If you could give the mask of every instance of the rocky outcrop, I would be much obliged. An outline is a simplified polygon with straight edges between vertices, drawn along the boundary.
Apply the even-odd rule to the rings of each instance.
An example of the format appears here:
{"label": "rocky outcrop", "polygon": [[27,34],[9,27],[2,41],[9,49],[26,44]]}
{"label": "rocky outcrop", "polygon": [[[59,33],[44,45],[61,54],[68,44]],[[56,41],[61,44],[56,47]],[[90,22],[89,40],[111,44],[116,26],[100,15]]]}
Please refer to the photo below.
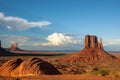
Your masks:
{"label": "rocky outcrop", "polygon": [[98,42],[97,37],[92,35],[93,36],[87,35],[85,37],[84,43],[84,47],[87,48],[102,48],[102,39],[100,39],[100,42]]}
{"label": "rocky outcrop", "polygon": [[14,51],[18,50],[18,44],[16,43],[14,44],[12,44],[10,50],[10,51]]}
{"label": "rocky outcrop", "polygon": [[0,56],[5,56],[12,55],[14,54],[8,51],[5,50],[7,49],[4,49],[1,45],[1,39],[0,42]]}
{"label": "rocky outcrop", "polygon": [[102,42],[102,38],[100,38],[100,42],[98,44],[98,48],[103,49]]}
{"label": "rocky outcrop", "polygon": [[22,51],[19,47],[18,49],[18,45],[19,44],[15,43],[13,44],[12,44],[10,48],[8,50],[12,52],[17,51]]}
{"label": "rocky outcrop", "polygon": [[13,59],[7,62],[1,66],[0,71],[0,76],[11,77],[15,77],[30,76],[34,76],[47,75],[45,74],[50,75],[61,74],[53,65],[49,63],[38,58],[30,58],[24,61],[20,60],[22,59],[16,58],[18,59]]}
{"label": "rocky outcrop", "polygon": [[64,63],[65,62],[67,61],[68,62],[76,63],[74,62],[87,63],[99,63],[101,64],[104,63],[102,64],[107,63],[112,63],[118,61],[118,59],[114,56],[108,53],[103,49],[102,43],[102,39],[101,37],[100,42],[98,42],[97,37],[93,35],[92,36],[90,35],[86,35],[84,41],[84,47],[81,51],[76,53],[76,54],[69,56],[63,59],[63,58],[60,60],[62,63],[62,59]]}
{"label": "rocky outcrop", "polygon": [[90,48],[90,36],[88,35],[86,35],[84,41],[84,47],[86,48]]}
{"label": "rocky outcrop", "polygon": [[[55,60],[56,61],[51,61],[56,67],[58,69],[64,74],[66,74],[66,72],[68,73],[77,74],[84,73],[86,70],[91,68],[94,69],[94,67],[98,66],[101,67],[105,66],[118,65],[120,61],[119,60],[119,59],[112,55],[106,52],[103,48],[102,43],[102,39],[100,39],[100,42],[98,42],[97,37],[92,35],[93,36],[89,35],[86,35],[84,41],[84,48],[80,51],[72,54],[72,55],[60,58]],[[59,64],[54,64],[54,63],[58,63]]]}
{"label": "rocky outcrop", "polygon": [[10,60],[4,64],[0,67],[0,76],[4,76],[9,77],[13,74],[13,71],[17,76],[18,73],[17,72],[15,73],[15,69],[21,64],[22,60],[20,58],[16,58],[11,60]]}

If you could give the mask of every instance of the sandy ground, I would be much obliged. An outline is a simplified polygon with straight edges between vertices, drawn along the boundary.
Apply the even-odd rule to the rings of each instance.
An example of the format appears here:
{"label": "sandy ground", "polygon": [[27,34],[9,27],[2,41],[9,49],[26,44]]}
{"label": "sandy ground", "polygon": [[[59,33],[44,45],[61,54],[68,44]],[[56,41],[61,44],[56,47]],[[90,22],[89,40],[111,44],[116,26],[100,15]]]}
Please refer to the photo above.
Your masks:
{"label": "sandy ground", "polygon": [[80,75],[45,75],[38,77],[28,77],[14,78],[6,78],[0,77],[0,80],[120,80],[120,76],[118,79],[118,77],[106,76],[102,76],[87,74],[82,74]]}
{"label": "sandy ground", "polygon": [[[10,78],[0,77],[0,80],[120,80],[120,77],[105,76],[101,76],[90,74],[86,74],[74,75],[70,74],[72,75],[67,74],[69,75],[43,75],[39,77],[24,77],[14,78]],[[6,60],[6,61],[14,57],[0,57],[0,60]],[[119,58],[120,60],[120,53],[116,54],[112,54],[115,56]],[[24,57],[26,56],[21,57],[24,59],[25,57],[25,59],[30,57],[32,56]],[[44,57],[42,56],[42,57],[39,58],[46,59],[46,57]],[[17,56],[20,57],[22,56]]]}

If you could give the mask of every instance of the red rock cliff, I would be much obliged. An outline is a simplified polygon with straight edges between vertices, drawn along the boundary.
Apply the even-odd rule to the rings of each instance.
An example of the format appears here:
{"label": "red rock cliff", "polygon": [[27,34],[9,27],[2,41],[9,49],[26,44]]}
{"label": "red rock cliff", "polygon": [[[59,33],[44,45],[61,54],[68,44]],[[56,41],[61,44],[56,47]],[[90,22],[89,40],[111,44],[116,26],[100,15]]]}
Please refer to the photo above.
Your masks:
{"label": "red rock cliff", "polygon": [[84,47],[87,48],[101,48],[102,50],[102,39],[100,39],[100,42],[98,42],[97,37],[92,35],[93,36],[87,35],[86,34],[84,41]]}

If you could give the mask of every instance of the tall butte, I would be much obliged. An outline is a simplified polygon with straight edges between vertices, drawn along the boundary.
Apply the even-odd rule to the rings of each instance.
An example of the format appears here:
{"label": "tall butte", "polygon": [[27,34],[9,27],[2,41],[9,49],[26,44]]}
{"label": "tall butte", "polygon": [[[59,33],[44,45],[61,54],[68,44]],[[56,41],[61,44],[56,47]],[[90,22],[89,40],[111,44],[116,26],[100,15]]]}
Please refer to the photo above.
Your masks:
{"label": "tall butte", "polygon": [[75,62],[90,63],[101,63],[99,64],[105,63],[109,63],[107,64],[112,63],[118,62],[118,59],[114,56],[113,55],[106,52],[103,48],[102,42],[102,38],[101,38],[99,43],[98,40],[96,36],[92,35],[86,35],[84,41],[84,48],[80,51],[75,54],[72,55],[67,57],[64,59],[63,59],[66,63],[66,61],[69,62],[75,63]]}
{"label": "tall butte", "polygon": [[98,42],[97,37],[92,35],[93,36],[86,35],[85,37],[84,44],[84,48],[92,48],[90,49],[98,48],[102,49],[102,39],[101,37],[100,42]]}

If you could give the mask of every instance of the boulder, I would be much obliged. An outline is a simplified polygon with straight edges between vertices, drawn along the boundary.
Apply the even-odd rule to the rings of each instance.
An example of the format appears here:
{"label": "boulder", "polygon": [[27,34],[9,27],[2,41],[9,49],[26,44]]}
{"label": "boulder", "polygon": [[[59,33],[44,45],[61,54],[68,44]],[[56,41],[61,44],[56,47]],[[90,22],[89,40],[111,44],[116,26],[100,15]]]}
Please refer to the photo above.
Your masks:
{"label": "boulder", "polygon": [[32,58],[28,59],[21,63],[21,64],[18,68],[19,72],[19,76],[34,76],[44,75],[48,74],[46,75],[51,75],[60,74],[60,72],[51,64],[38,58]]}
{"label": "boulder", "polygon": [[38,58],[30,58],[24,61],[20,60],[22,59],[16,58],[18,59],[14,59],[10,60],[1,66],[0,71],[0,76],[9,77],[15,77],[30,76],[35,76],[46,75],[50,75],[61,74],[53,65],[49,63]]}
{"label": "boulder", "polygon": [[16,59],[12,59],[3,64],[0,68],[0,76],[4,76],[8,77],[13,76],[11,74],[23,61],[19,58],[14,58]]}

